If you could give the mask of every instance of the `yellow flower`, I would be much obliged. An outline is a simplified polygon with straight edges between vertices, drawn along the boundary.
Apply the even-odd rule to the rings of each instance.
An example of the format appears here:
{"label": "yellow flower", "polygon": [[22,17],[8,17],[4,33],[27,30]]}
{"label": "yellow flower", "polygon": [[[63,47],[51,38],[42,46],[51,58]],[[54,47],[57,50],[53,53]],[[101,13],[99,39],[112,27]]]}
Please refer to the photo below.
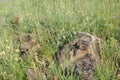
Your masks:
{"label": "yellow flower", "polygon": [[0,52],[1,57],[3,55],[5,55],[5,51],[4,51]]}
{"label": "yellow flower", "polygon": [[15,59],[14,57],[15,61],[17,61],[19,60],[17,56]]}
{"label": "yellow flower", "polygon": [[9,40],[6,40],[6,42],[9,42]]}
{"label": "yellow flower", "polygon": [[7,49],[10,49],[10,46],[6,46]]}
{"label": "yellow flower", "polygon": [[18,53],[19,51],[19,49],[17,49],[14,51]]}

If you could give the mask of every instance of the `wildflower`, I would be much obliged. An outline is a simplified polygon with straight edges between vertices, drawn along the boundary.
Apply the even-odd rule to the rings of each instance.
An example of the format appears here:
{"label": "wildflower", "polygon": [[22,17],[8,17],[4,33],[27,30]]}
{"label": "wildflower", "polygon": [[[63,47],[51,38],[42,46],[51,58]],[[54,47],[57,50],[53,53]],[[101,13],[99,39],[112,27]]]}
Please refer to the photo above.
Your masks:
{"label": "wildflower", "polygon": [[57,46],[61,45],[60,44],[60,41],[57,41]]}
{"label": "wildflower", "polygon": [[6,42],[9,42],[9,40],[6,40]]}
{"label": "wildflower", "polygon": [[22,16],[20,19],[20,22],[24,21],[23,20]]}
{"label": "wildflower", "polygon": [[18,53],[19,51],[19,49],[17,49],[14,51]]}
{"label": "wildflower", "polygon": [[15,61],[17,61],[19,60],[17,56],[15,59],[14,57]]}
{"label": "wildflower", "polygon": [[10,46],[6,46],[7,49],[10,49]]}
{"label": "wildflower", "polygon": [[5,51],[4,51],[0,52],[1,57],[3,55],[5,55]]}

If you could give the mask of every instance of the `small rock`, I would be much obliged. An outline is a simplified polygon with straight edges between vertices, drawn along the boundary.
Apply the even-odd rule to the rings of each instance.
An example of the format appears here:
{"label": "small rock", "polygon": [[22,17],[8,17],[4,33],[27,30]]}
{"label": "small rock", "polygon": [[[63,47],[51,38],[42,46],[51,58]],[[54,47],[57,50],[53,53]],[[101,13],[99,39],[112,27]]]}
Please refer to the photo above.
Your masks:
{"label": "small rock", "polygon": [[27,60],[30,56],[30,58],[34,59],[35,55],[35,53],[37,53],[41,52],[42,48],[41,47],[38,43],[39,43],[39,39],[38,41],[36,36],[35,36],[31,33],[29,34],[27,34],[21,37],[20,38],[19,42],[20,40],[20,47],[19,48],[20,52],[20,56],[25,60]]}

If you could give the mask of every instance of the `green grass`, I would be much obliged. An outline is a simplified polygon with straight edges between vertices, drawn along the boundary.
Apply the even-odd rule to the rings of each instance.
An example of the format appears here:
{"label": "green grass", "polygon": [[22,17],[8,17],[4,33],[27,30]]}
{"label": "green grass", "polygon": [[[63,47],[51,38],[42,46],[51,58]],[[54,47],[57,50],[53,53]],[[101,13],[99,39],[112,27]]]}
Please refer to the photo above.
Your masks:
{"label": "green grass", "polygon": [[[105,43],[102,55],[103,59],[102,62],[98,68],[96,72],[96,80],[100,79],[101,80],[117,80],[115,76],[116,71],[115,62],[113,59],[115,56],[120,57],[120,4],[120,0],[67,0],[7,0],[9,1],[0,2],[0,79],[7,80],[25,80],[26,78],[25,73],[28,67],[36,67],[36,69],[39,65],[34,62],[28,61],[27,63],[23,61],[19,58],[19,52],[17,51],[19,47],[19,43],[15,41],[15,34],[16,32],[22,35],[26,33],[33,32],[38,36],[37,38],[41,40],[41,44],[43,48],[43,50],[40,54],[44,55],[47,59],[51,60],[52,56],[58,51],[59,51],[59,47],[62,46],[68,42],[73,40],[76,33],[81,31],[84,32],[90,33],[99,37],[103,39]],[[65,76],[59,72],[62,72],[56,67],[51,62],[51,69],[50,67],[51,72],[50,72],[52,76],[59,74],[61,80],[76,80],[78,79],[71,75]],[[19,17],[19,23],[15,23],[15,17]]]}

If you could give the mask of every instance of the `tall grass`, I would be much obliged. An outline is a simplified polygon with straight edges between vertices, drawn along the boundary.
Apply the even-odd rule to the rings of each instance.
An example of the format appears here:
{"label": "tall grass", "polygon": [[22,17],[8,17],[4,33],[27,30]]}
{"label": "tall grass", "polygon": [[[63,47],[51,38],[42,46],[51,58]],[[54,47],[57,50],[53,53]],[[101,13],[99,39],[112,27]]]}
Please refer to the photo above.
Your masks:
{"label": "tall grass", "polygon": [[[43,48],[43,51],[39,54],[42,54],[48,58],[51,61],[55,53],[58,52],[60,47],[61,47],[68,42],[73,40],[77,32],[81,32],[79,31],[90,33],[97,36],[101,38],[105,41],[105,43],[102,55],[103,59],[102,62],[98,68],[96,72],[96,80],[100,79],[101,80],[116,80],[115,73],[116,75],[116,68],[114,58],[114,56],[120,57],[120,4],[120,0],[10,0],[6,1],[0,1],[0,79],[7,80],[22,80],[26,79],[25,73],[27,70],[27,68],[38,64],[34,64],[30,61],[27,63],[23,61],[19,57],[19,44],[20,43],[16,42],[15,35],[16,32],[20,35],[31,32],[35,32],[38,37],[37,38],[41,40],[41,44]],[[61,80],[77,80],[71,75],[65,76],[61,74],[58,74],[61,76]],[[56,68],[58,67],[53,66],[51,69],[51,75],[54,76],[54,75],[59,73],[59,69]],[[19,18],[19,22],[15,23],[17,17]],[[51,65],[56,65],[51,62]]]}

